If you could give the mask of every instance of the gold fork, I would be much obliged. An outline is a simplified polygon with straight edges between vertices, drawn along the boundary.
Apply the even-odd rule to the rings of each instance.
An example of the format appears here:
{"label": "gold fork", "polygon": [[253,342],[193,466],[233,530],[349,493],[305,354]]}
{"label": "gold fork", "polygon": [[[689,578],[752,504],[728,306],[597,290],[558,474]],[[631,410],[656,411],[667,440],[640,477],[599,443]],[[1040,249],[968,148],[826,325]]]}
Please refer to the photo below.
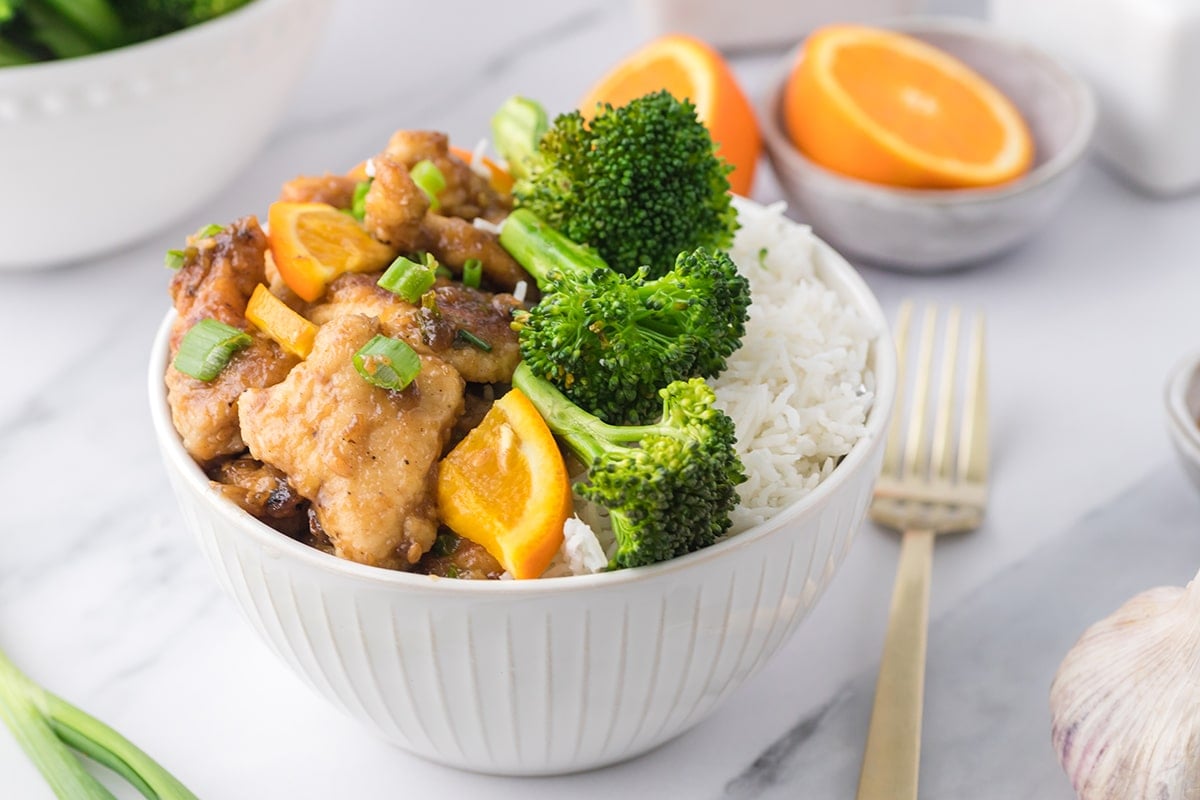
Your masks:
{"label": "gold fork", "polygon": [[[962,336],[963,316],[959,308],[951,308],[945,319],[939,373],[936,382],[936,407],[932,406],[935,387],[934,356],[938,314],[932,305],[923,314],[907,418],[903,409],[913,303],[903,303],[896,322],[899,388],[895,413],[888,435],[881,474],[869,513],[876,522],[902,532],[901,550],[878,680],[856,800],[913,800],[917,797],[930,581],[934,538],[939,534],[969,531],[980,526],[987,500],[988,433],[983,318],[980,314],[969,324],[965,376],[959,379],[959,341]],[[961,408],[957,444],[952,434],[956,408]]]}

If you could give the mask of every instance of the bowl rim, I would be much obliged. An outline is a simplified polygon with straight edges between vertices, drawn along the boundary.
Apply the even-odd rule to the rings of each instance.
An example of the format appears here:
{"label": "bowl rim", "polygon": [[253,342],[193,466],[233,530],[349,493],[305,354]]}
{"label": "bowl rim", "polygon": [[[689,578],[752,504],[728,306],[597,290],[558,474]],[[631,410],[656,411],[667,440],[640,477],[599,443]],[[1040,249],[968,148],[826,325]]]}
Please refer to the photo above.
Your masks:
{"label": "bowl rim", "polygon": [[1187,395],[1192,386],[1200,382],[1200,351],[1196,351],[1177,362],[1168,374],[1164,394],[1164,400],[1170,432],[1177,445],[1187,450],[1193,460],[1200,464],[1200,424],[1187,403]]}
{"label": "bowl rim", "polygon": [[951,34],[1020,55],[1023,60],[1037,64],[1042,70],[1054,74],[1069,94],[1076,112],[1073,129],[1065,144],[1048,159],[1017,179],[997,186],[950,189],[930,189],[899,187],[875,183],[837,173],[814,162],[792,143],[786,133],[779,117],[783,94],[793,67],[802,55],[804,40],[788,51],[760,107],[760,120],[768,150],[772,157],[791,161],[789,165],[814,173],[829,182],[840,184],[864,194],[892,197],[900,200],[936,206],[994,202],[1029,190],[1046,183],[1065,171],[1085,154],[1092,140],[1097,119],[1097,106],[1093,90],[1077,73],[1044,51],[1020,39],[1003,34],[985,22],[963,17],[919,15],[886,19],[870,25],[917,36],[923,33]]}
{"label": "bowl rim", "polygon": [[0,90],[24,88],[23,83],[34,78],[52,79],[57,77],[85,74],[89,80],[94,77],[92,70],[104,66],[113,66],[158,52],[164,52],[182,41],[196,41],[221,36],[235,26],[252,26],[257,17],[270,13],[270,7],[286,4],[289,0],[250,0],[246,4],[211,19],[138,42],[83,56],[54,59],[23,65],[0,67]]}
{"label": "bowl rim", "polygon": [[698,551],[650,566],[553,579],[470,581],[384,569],[336,557],[284,535],[242,510],[212,488],[206,475],[185,450],[171,420],[163,378],[166,365],[167,342],[177,311],[169,308],[154,338],[147,373],[148,396],[154,433],[167,468],[181,477],[192,491],[205,499],[212,510],[258,545],[299,561],[302,565],[349,579],[393,588],[526,597],[649,581],[686,570],[746,547],[824,506],[832,495],[856,473],[869,466],[872,453],[882,446],[895,399],[897,374],[896,354],[887,320],[877,300],[859,273],[833,248],[813,234],[815,273],[877,329],[870,343],[875,396],[865,422],[866,432],[831,473],[807,494],[762,523]]}

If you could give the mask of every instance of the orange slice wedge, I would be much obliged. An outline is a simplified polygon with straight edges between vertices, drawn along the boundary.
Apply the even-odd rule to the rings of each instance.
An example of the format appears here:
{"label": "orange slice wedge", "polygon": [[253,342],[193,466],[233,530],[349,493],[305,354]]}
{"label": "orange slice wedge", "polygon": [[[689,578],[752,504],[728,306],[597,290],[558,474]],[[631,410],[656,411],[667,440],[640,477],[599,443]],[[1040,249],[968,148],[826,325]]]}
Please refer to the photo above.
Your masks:
{"label": "orange slice wedge", "polygon": [[725,60],[715,49],[698,39],[683,35],[668,35],[655,40],[622,61],[593,87],[580,104],[581,113],[590,118],[598,104],[607,102],[619,107],[640,96],[665,89],[677,98],[690,100],[696,107],[699,119],[708,127],[720,155],[734,168],[729,176],[732,192],[747,196],[751,189],[756,166],[762,147],[759,128],[752,107]]}
{"label": "orange slice wedge", "polygon": [[312,303],[322,296],[328,283],[345,272],[370,272],[383,269],[396,257],[394,250],[372,238],[356,219],[327,204],[275,202],[271,205],[268,212],[270,251],[276,267],[286,284],[302,299]]}
{"label": "orange slice wedge", "polygon": [[258,284],[252,294],[245,311],[245,318],[257,327],[287,351],[305,360],[311,352],[318,327],[299,314],[270,292],[264,284]]}
{"label": "orange slice wedge", "polygon": [[516,388],[495,403],[481,422],[441,461],[437,485],[438,509],[444,524],[460,535],[484,547],[515,579],[536,578],[543,573],[563,541],[563,526],[572,508],[571,488],[562,456],[551,432],[531,402]]}
{"label": "orange slice wedge", "polygon": [[793,144],[814,161],[839,173],[877,183],[918,188],[952,188],[989,186],[1012,180],[1029,170],[1033,156],[1033,142],[1023,118],[1013,104],[984,78],[957,59],[917,39],[893,32],[854,25],[839,25],[820,29],[808,38],[785,88],[783,114]]}

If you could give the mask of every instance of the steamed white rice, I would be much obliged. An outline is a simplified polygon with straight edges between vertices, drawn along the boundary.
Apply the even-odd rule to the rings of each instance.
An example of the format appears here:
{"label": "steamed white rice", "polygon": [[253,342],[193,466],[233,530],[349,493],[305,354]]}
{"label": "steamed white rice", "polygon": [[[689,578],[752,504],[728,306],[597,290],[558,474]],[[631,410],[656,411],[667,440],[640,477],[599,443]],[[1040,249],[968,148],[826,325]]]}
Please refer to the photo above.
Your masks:
{"label": "steamed white rice", "polygon": [[[751,283],[752,302],[742,348],[729,359],[727,371],[712,383],[720,406],[734,421],[738,437],[738,449],[749,479],[739,487],[740,504],[733,512],[729,536],[755,526],[814,489],[865,433],[865,420],[873,400],[874,380],[867,366],[869,343],[879,332],[817,278],[815,240],[809,228],[785,219],[783,203],[767,207],[735,199],[741,225],[730,254]],[[610,528],[596,508],[583,503],[564,528],[564,543],[544,577],[585,574],[602,571],[615,546]]]}
{"label": "steamed white rice", "polygon": [[738,448],[749,479],[739,487],[740,503],[732,515],[731,535],[763,522],[777,510],[799,500],[829,475],[838,462],[865,433],[865,420],[874,396],[874,379],[867,367],[869,344],[879,331],[817,278],[815,240],[809,228],[785,219],[783,203],[764,208],[744,201],[737,204],[740,225],[731,254],[751,283],[752,301],[743,347],[729,359],[728,370],[713,382],[720,406],[734,421],[738,436]]}

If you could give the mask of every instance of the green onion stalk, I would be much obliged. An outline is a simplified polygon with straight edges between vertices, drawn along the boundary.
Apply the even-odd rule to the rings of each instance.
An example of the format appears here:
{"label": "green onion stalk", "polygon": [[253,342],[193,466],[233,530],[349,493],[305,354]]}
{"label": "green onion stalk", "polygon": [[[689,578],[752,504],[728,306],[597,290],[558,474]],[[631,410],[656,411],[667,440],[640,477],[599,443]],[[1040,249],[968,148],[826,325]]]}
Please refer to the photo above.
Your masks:
{"label": "green onion stalk", "polygon": [[31,681],[0,650],[0,716],[57,796],[65,800],[115,800],[114,795],[87,770],[73,751],[77,751],[115,772],[149,800],[199,800],[196,796],[144,752],[115,730]]}

